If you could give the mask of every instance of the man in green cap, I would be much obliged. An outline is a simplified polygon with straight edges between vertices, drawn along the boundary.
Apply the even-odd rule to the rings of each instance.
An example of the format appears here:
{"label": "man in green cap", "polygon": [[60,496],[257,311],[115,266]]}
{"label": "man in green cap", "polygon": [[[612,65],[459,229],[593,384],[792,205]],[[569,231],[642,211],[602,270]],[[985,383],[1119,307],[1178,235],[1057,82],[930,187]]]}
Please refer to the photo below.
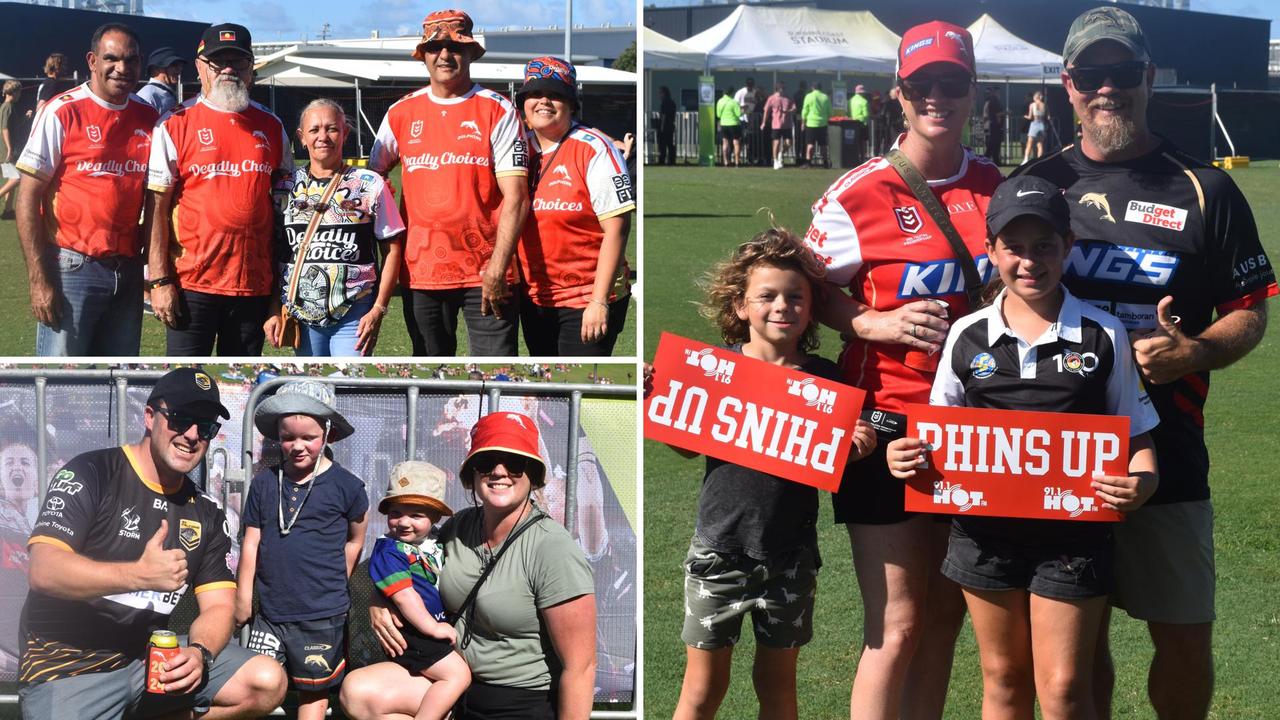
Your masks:
{"label": "man in green cap", "polygon": [[[1159,718],[1205,718],[1209,711],[1213,686],[1212,632],[1215,576],[1208,460],[1203,427],[1210,373],[1242,358],[1260,342],[1266,325],[1266,299],[1278,292],[1272,267],[1263,251],[1248,203],[1227,174],[1186,155],[1149,129],[1146,113],[1155,75],[1146,38],[1135,17],[1115,6],[1105,6],[1084,13],[1071,24],[1064,49],[1062,81],[1082,127],[1081,142],[1015,171],[1047,178],[1062,188],[1072,208],[1071,229],[1077,238],[1063,281],[1073,294],[1120,317],[1130,331],[1135,361],[1162,422],[1151,432],[1157,451],[1160,484],[1146,504],[1115,525],[1115,605],[1148,625],[1155,651],[1148,679],[1148,694]],[[1104,624],[1099,639],[1094,682],[1100,717],[1108,717],[1113,677]]]}

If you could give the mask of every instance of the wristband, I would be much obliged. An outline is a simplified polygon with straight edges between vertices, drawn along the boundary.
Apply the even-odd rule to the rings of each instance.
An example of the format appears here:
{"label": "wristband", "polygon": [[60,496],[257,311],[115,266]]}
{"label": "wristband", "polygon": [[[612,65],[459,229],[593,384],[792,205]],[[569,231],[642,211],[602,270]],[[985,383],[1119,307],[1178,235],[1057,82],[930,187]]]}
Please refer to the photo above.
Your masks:
{"label": "wristband", "polygon": [[214,654],[205,646],[201,643],[197,642],[189,643],[189,647],[193,647],[199,650],[202,656],[203,673],[203,677],[207,678],[211,669],[214,659]]}
{"label": "wristband", "polygon": [[175,280],[174,276],[165,276],[147,281],[147,289],[153,289],[164,286],[174,284]]}
{"label": "wristband", "polygon": [[385,316],[389,311],[388,306],[384,305],[373,304],[372,309],[380,311],[381,316]]}
{"label": "wristband", "polygon": [[594,299],[590,299],[588,303],[593,303],[599,305],[607,310],[609,309],[609,304]]}

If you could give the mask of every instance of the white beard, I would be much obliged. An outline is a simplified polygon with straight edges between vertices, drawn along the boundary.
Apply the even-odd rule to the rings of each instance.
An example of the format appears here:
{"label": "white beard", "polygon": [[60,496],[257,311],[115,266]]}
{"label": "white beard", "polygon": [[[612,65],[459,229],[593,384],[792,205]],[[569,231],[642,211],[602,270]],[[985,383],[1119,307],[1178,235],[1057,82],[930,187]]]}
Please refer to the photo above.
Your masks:
{"label": "white beard", "polygon": [[213,82],[210,92],[206,95],[206,99],[215,106],[221,109],[232,112],[241,112],[247,108],[250,102],[248,86],[238,80],[232,81],[219,78]]}

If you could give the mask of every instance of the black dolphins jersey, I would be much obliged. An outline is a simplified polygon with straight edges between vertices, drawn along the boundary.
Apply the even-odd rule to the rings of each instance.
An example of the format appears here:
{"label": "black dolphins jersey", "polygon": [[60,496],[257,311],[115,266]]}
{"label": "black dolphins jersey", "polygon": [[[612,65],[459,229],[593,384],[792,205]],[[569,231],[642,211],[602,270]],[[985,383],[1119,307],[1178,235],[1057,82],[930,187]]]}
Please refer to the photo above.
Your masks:
{"label": "black dolphins jersey", "polygon": [[235,586],[230,543],[222,509],[186,478],[180,487],[169,491],[140,477],[129,448],[111,448],[84,453],[70,460],[52,479],[28,546],[45,542],[103,563],[136,561],[164,519],[169,521],[165,549],[179,548],[187,551],[188,583],[174,592],[138,591],[100,597],[85,601],[63,599],[30,590],[23,611],[20,632],[22,651],[19,681],[27,685],[82,674],[115,670],[144,655],[151,630],[165,628],[170,614],[188,588],[193,587],[196,593]]}
{"label": "black dolphins jersey", "polygon": [[[1157,304],[1165,295],[1173,296],[1172,314],[1181,317],[1180,328],[1192,337],[1202,332],[1219,316],[1260,303],[1278,292],[1274,271],[1261,245],[1253,215],[1244,196],[1226,173],[1187,156],[1165,140],[1151,153],[1124,163],[1100,163],[1089,160],[1076,145],[1015,171],[1049,179],[1063,189],[1071,211],[1071,228],[1078,239],[1066,264],[1063,282],[1077,296],[1119,317],[1129,331],[1155,329]],[[1147,389],[1162,422],[1154,431],[1161,483],[1148,505],[1207,499],[1209,459],[1203,436],[1203,410],[1209,390],[1209,372],[1198,372],[1164,385],[1150,385]]]}

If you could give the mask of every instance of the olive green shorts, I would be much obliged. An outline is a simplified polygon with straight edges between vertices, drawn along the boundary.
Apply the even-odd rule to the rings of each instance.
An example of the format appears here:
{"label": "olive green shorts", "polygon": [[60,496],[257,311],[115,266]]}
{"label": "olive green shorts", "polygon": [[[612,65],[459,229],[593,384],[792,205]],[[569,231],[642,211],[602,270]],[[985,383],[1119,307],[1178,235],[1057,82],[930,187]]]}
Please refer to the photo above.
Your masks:
{"label": "olive green shorts", "polygon": [[1116,592],[1112,603],[1134,618],[1145,621],[1174,624],[1195,624],[1212,622],[1215,618],[1215,569],[1213,527],[1213,508],[1210,500],[1203,500],[1142,507],[1126,516],[1125,520],[1114,526]]}

